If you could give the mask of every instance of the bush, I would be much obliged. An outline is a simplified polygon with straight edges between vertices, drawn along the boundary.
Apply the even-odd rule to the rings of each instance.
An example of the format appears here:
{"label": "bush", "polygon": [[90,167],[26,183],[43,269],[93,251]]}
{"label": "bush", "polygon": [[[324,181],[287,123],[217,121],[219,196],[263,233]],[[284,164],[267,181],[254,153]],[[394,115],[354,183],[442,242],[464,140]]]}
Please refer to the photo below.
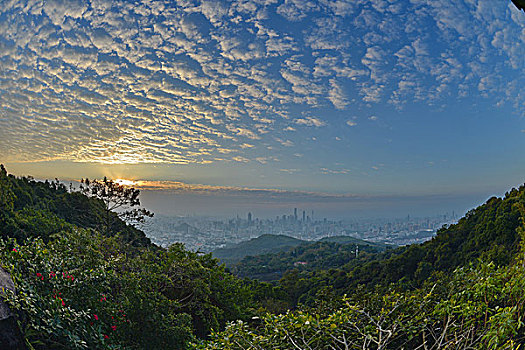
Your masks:
{"label": "bush", "polygon": [[225,325],[227,321],[245,317],[249,309],[250,292],[239,280],[228,274],[208,255],[201,256],[185,250],[182,245],[176,245],[167,250],[156,248],[130,248],[116,238],[109,238],[88,230],[76,229],[69,232],[63,232],[47,243],[40,239],[29,240],[17,245],[14,240],[0,240],[0,260],[15,282],[16,293],[9,293],[8,301],[12,308],[20,313],[22,329],[28,342],[36,349],[61,348],[85,349],[89,348],[112,349],[122,348],[181,349],[186,348],[188,343],[195,340],[194,334],[205,336],[212,328],[217,329]]}

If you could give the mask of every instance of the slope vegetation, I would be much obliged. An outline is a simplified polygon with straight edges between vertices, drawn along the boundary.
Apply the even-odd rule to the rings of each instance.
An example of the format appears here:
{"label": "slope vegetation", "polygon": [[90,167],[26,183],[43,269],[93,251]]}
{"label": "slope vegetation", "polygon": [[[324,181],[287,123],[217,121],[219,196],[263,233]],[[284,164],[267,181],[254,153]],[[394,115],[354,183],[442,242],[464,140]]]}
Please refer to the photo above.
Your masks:
{"label": "slope vegetation", "polygon": [[327,288],[340,295],[351,293],[360,286],[371,289],[386,288],[392,283],[409,288],[418,287],[431,276],[451,272],[457,268],[480,260],[493,262],[497,266],[504,266],[509,264],[518,250],[520,238],[516,230],[521,224],[521,206],[525,205],[525,185],[506,193],[504,198],[491,198],[484,204],[470,211],[455,224],[441,228],[433,239],[421,244],[416,244],[387,251],[370,261],[348,264],[332,269],[311,272],[293,271],[285,275],[280,283],[295,298],[295,302],[313,302],[318,292]]}
{"label": "slope vegetation", "polygon": [[231,266],[231,271],[241,277],[246,277],[266,281],[275,281],[281,278],[287,272],[296,269],[302,271],[314,271],[340,267],[350,263],[355,264],[359,262],[369,261],[375,258],[377,254],[388,249],[392,249],[395,247],[382,244],[364,241],[356,238],[344,236],[326,237],[316,242],[304,243],[295,247],[277,252],[253,256],[247,256],[235,264]]}
{"label": "slope vegetation", "polygon": [[246,256],[251,256],[258,255],[270,252],[282,251],[308,242],[306,241],[284,235],[277,235],[265,234],[255,238],[251,239],[248,241],[244,241],[224,248],[220,248],[213,251],[213,255],[218,258],[227,265],[230,265],[240,260]]}

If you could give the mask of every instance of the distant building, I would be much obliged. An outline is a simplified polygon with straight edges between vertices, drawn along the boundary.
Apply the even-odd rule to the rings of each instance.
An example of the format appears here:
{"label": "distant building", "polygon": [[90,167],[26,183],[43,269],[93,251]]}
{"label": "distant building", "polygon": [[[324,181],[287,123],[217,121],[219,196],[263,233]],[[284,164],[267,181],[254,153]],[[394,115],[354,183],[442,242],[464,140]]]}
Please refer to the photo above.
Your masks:
{"label": "distant building", "polygon": [[250,211],[248,214],[248,222],[252,222],[252,215]]}

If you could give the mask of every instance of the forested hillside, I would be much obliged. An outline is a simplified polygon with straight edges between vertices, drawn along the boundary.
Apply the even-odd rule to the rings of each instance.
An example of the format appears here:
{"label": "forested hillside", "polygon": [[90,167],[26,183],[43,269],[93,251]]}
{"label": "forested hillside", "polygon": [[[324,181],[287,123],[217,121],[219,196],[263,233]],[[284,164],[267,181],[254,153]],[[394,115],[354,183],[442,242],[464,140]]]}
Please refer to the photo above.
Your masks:
{"label": "forested hillside", "polygon": [[388,249],[393,249],[393,246],[369,242],[350,237],[330,237],[324,238],[317,242],[305,242],[292,248],[284,249],[280,251],[264,254],[252,256],[247,256],[238,262],[232,265],[228,265],[233,273],[240,277],[246,277],[266,281],[272,281],[279,280],[285,273],[296,269],[299,271],[310,271],[324,270],[341,267],[350,263],[354,264],[366,262],[381,257],[378,253]]}
{"label": "forested hillside", "polygon": [[506,194],[504,198],[491,198],[484,204],[470,211],[455,224],[441,228],[433,239],[422,244],[416,244],[387,251],[367,261],[350,262],[342,266],[325,270],[307,271],[293,270],[284,276],[280,284],[294,296],[295,302],[310,303],[314,302],[319,291],[328,288],[337,295],[349,294],[360,286],[370,289],[386,289],[392,282],[409,289],[418,287],[432,275],[442,273],[450,273],[457,268],[481,260],[494,262],[498,266],[509,265],[518,250],[520,238],[516,231],[520,224],[521,216],[520,207],[525,201],[525,185],[517,189],[513,189]]}
{"label": "forested hillside", "polygon": [[205,255],[189,252],[180,243],[165,249],[151,244],[142,231],[125,222],[113,211],[108,221],[108,207],[102,199],[67,188],[57,181],[43,182],[9,176],[2,166],[0,173],[0,262],[16,283],[16,293],[6,292],[6,301],[17,314],[27,344],[34,349],[62,348],[67,349],[309,349],[465,349],[515,349],[524,342],[525,295],[524,248],[520,246],[524,234],[525,186],[510,191],[502,198],[493,198],[470,212],[456,224],[441,229],[433,240],[422,244],[376,252],[363,252],[361,258],[355,259],[354,246],[331,242],[319,242],[285,252],[252,259],[278,259],[289,268],[299,259],[311,261],[310,267],[296,266],[274,285],[235,277],[210,254]]}
{"label": "forested hillside", "polygon": [[521,349],[525,344],[524,320],[525,308],[525,243],[525,185],[507,193],[503,199],[491,198],[483,205],[471,211],[456,224],[441,229],[433,240],[426,243],[387,251],[370,262],[346,265],[341,268],[308,272],[293,271],[280,280],[280,285],[294,301],[308,303],[291,312],[279,314],[264,313],[252,323],[240,322],[230,324],[225,331],[214,333],[210,341],[200,344],[200,349],[445,349]]}
{"label": "forested hillside", "polygon": [[112,217],[111,227],[104,228],[107,209],[102,200],[95,198],[90,198],[78,191],[72,191],[57,180],[53,181],[36,181],[30,177],[23,177],[17,178],[11,175],[7,176],[7,173],[3,166],[0,170],[2,179],[3,192],[2,201],[2,212],[0,224],[3,233],[13,238],[22,239],[30,237],[40,237],[46,241],[53,235],[65,230],[69,231],[74,227],[96,230],[108,236],[113,236],[117,234],[125,241],[135,246],[148,246],[152,244],[143,232],[119,219],[116,213],[109,213]]}
{"label": "forested hillside", "polygon": [[228,265],[231,265],[241,260],[246,256],[250,256],[262,254],[270,252],[276,252],[289,249],[289,248],[298,246],[307,242],[299,239],[283,235],[274,235],[266,234],[258,237],[222,248],[217,249],[213,251],[213,255]]}
{"label": "forested hillside", "polygon": [[201,255],[187,251],[180,243],[165,249],[152,245],[143,232],[121,220],[116,213],[112,213],[109,228],[105,216],[107,207],[101,199],[88,197],[77,191],[72,191],[57,181],[38,182],[30,178],[9,176],[2,165],[0,173],[0,261],[3,268],[11,274],[18,292],[8,296],[8,304],[19,314],[22,331],[30,348],[39,349],[106,349],[129,348],[154,349],[186,349],[190,342],[207,335],[213,329],[221,329],[229,321],[250,318],[253,308],[252,293],[246,284],[225,271],[210,255]]}

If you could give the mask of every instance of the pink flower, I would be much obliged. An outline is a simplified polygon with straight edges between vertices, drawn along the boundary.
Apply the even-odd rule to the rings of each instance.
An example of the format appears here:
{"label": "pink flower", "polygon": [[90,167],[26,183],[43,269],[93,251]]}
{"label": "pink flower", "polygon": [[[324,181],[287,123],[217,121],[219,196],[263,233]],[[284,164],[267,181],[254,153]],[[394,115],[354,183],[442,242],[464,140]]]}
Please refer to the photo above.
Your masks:
{"label": "pink flower", "polygon": [[99,320],[98,316],[95,314],[94,315],[95,320]]}
{"label": "pink flower", "polygon": [[101,303],[102,301],[106,301],[107,300],[105,296],[106,295],[102,295],[101,300],[100,298]]}
{"label": "pink flower", "polygon": [[17,252],[19,251],[15,248],[13,248],[12,250],[13,252]]}
{"label": "pink flower", "polygon": [[111,330],[115,331],[117,327],[114,325],[110,327],[113,329]]}
{"label": "pink flower", "polygon": [[104,334],[103,337],[104,335],[104,339],[108,339],[109,337],[109,336]]}
{"label": "pink flower", "polygon": [[61,299],[62,306],[65,306],[65,304],[64,300]]}
{"label": "pink flower", "polygon": [[36,273],[36,276],[40,278],[42,280],[44,280],[44,278],[42,274],[40,273]]}

